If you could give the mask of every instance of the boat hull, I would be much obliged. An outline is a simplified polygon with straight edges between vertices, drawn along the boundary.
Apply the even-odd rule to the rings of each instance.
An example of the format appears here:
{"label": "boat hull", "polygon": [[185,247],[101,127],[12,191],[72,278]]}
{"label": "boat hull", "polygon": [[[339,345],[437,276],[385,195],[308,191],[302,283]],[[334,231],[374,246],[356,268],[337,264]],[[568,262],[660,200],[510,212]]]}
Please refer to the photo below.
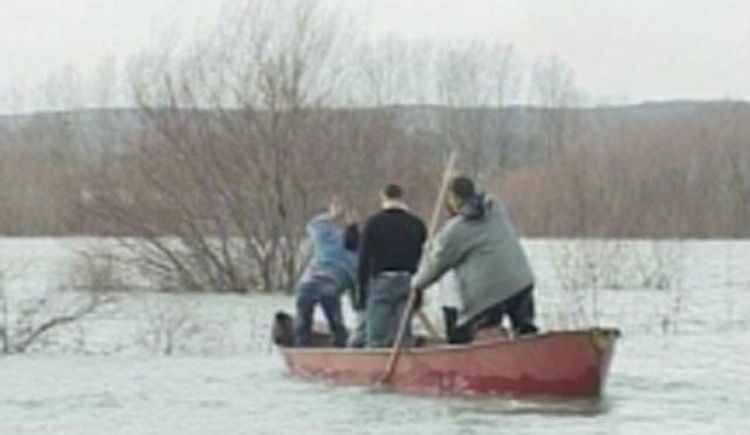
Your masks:
{"label": "boat hull", "polygon": [[[598,396],[602,393],[619,332],[614,329],[592,329],[581,331],[553,332],[511,340],[496,339],[463,346],[446,345],[422,348],[404,349],[396,367],[386,386],[397,391],[424,394],[451,395],[544,395],[574,397]],[[288,369],[294,374],[309,379],[324,379],[338,384],[359,385],[378,385],[387,365],[390,349],[280,348]]]}

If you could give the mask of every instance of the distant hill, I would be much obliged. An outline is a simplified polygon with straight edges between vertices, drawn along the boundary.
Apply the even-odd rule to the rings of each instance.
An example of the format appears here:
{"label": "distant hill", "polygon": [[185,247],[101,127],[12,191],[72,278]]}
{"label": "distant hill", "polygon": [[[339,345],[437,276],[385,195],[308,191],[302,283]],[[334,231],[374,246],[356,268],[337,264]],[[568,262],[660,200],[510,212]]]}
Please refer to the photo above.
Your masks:
{"label": "distant hill", "polygon": [[[562,116],[574,117],[581,127],[598,127],[616,124],[634,125],[693,118],[697,116],[716,117],[732,112],[750,121],[750,103],[741,101],[687,101],[648,102],[632,105],[558,109],[547,109],[531,106],[512,106],[501,108],[456,108],[441,106],[392,106],[369,108],[331,109],[359,119],[381,116],[387,116],[406,132],[435,132],[449,124],[470,129],[477,125],[482,125],[491,130],[503,130],[503,134],[515,143],[526,143],[531,141],[540,118]],[[14,144],[29,148],[37,147],[41,148],[62,146],[68,144],[86,152],[107,149],[111,151],[121,151],[131,145],[144,125],[140,110],[127,108],[110,109],[105,108],[17,115],[0,115],[0,149]],[[189,115],[198,118],[212,115],[210,110],[189,110]],[[164,109],[165,113],[173,109]]]}

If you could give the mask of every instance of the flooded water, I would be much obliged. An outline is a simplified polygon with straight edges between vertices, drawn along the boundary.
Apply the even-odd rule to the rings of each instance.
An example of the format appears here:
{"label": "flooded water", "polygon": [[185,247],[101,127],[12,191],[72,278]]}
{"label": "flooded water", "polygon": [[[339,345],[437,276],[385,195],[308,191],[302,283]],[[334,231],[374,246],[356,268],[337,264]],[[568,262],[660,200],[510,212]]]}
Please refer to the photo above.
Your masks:
{"label": "flooded water", "polygon": [[[320,433],[391,434],[749,434],[750,426],[750,242],[681,242],[676,248],[680,265],[666,288],[638,287],[621,279],[619,288],[591,291],[594,284],[571,286],[557,273],[549,252],[561,252],[561,242],[533,241],[527,243],[539,278],[538,302],[542,326],[549,328],[593,324],[617,325],[622,331],[603,398],[595,400],[523,400],[507,398],[476,399],[409,396],[361,388],[335,387],[319,382],[305,382],[286,374],[280,357],[267,345],[267,319],[276,308],[291,308],[291,298],[275,297],[201,296],[188,299],[138,294],[109,307],[74,328],[58,331],[31,353],[0,358],[0,434],[316,434]],[[30,291],[62,279],[60,245],[71,242],[0,240],[0,252],[7,267],[9,257],[23,258],[27,269],[4,283],[6,291]],[[164,356],[158,339],[159,321],[176,313],[191,320],[185,330],[175,331],[173,356]],[[626,250],[644,248],[627,244]]]}

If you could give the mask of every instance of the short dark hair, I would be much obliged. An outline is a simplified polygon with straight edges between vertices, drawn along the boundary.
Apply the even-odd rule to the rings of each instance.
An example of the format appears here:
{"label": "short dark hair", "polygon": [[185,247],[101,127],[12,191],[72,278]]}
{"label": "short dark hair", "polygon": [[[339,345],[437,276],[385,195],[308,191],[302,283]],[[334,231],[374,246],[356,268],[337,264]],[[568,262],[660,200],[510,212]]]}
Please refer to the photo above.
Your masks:
{"label": "short dark hair", "polygon": [[457,176],[451,180],[449,188],[451,192],[459,198],[464,199],[468,199],[476,195],[474,182],[469,178],[465,176]]}
{"label": "short dark hair", "polygon": [[382,194],[388,199],[394,200],[401,199],[404,193],[402,187],[397,184],[393,183],[388,185],[382,190]]}

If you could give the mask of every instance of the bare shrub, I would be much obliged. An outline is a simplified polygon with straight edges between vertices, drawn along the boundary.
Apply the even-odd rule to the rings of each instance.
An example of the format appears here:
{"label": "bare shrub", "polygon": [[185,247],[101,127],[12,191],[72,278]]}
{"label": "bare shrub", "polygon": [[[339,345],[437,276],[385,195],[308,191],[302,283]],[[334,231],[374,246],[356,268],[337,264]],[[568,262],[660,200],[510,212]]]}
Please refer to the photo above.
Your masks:
{"label": "bare shrub", "polygon": [[[140,237],[121,241],[142,259],[141,270],[177,290],[206,290],[239,292],[290,290],[302,266],[301,249],[304,222],[325,193],[337,188],[320,175],[331,171],[331,157],[316,163],[316,156],[336,153],[335,135],[325,137],[331,117],[322,107],[337,78],[330,66],[336,43],[336,24],[310,1],[248,1],[226,18],[208,41],[202,41],[180,56],[164,53],[142,59],[136,67],[133,87],[145,127],[136,150],[123,162],[97,174],[88,209],[117,230]],[[200,117],[202,107],[210,107],[212,111]]]}
{"label": "bare shrub", "polygon": [[683,252],[679,242],[596,240],[580,239],[556,242],[550,253],[550,262],[565,299],[558,310],[563,312],[557,314],[558,320],[564,322],[563,326],[579,326],[597,324],[602,320],[604,309],[601,305],[602,291],[625,290],[650,290],[669,291],[670,306],[661,310],[662,324],[674,324],[683,306]]}
{"label": "bare shrub", "polygon": [[7,274],[0,270],[0,344],[2,353],[7,354],[25,352],[32,347],[44,347],[50,343],[46,341],[52,332],[73,326],[106,303],[112,300],[95,293],[66,291],[62,288],[46,289],[36,289],[22,293],[9,291],[5,286]]}
{"label": "bare shrub", "polygon": [[170,303],[155,303],[151,300],[141,305],[147,321],[139,334],[138,342],[152,352],[158,354],[171,355],[184,339],[189,337],[195,330],[194,324],[189,320],[190,316],[187,307],[182,304]]}
{"label": "bare shrub", "polygon": [[128,274],[127,266],[130,262],[121,254],[117,253],[111,241],[105,239],[103,243],[98,243],[77,251],[75,256],[69,268],[70,271],[67,284],[73,290],[98,294],[108,294],[112,297],[117,293],[121,293],[132,289],[135,280],[131,270]]}
{"label": "bare shrub", "polygon": [[178,353],[187,353],[214,354],[230,347],[227,325],[221,322],[207,320],[199,313],[197,301],[188,299],[186,295],[166,295],[144,294],[139,297],[137,306],[140,312],[137,330],[136,343],[143,348],[154,354],[169,356]]}

